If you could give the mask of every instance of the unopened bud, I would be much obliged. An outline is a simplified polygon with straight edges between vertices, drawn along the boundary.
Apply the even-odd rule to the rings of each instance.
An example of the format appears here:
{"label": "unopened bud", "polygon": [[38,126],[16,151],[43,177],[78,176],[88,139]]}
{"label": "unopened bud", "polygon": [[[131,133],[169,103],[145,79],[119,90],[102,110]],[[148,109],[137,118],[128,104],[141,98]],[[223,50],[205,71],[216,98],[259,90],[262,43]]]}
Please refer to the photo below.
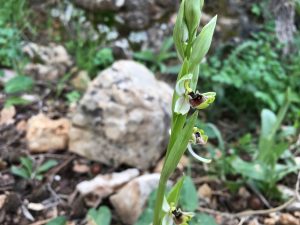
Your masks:
{"label": "unopened bud", "polygon": [[184,16],[185,14],[185,19],[189,32],[189,34],[194,35],[199,25],[201,17],[201,12],[204,0],[185,0],[185,11]]}

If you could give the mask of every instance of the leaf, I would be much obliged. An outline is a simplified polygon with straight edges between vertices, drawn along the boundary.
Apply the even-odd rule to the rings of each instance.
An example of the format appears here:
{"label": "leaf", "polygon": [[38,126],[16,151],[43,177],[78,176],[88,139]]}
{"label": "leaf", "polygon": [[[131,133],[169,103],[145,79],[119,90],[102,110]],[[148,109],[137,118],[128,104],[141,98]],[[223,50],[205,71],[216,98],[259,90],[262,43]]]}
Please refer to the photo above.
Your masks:
{"label": "leaf", "polygon": [[46,172],[50,169],[58,164],[59,163],[55,160],[48,160],[39,167],[37,168],[36,173],[39,174]]}
{"label": "leaf", "polygon": [[196,188],[191,178],[192,177],[186,177],[183,183],[179,202],[181,207],[186,211],[192,212],[196,210],[198,206],[198,197]]}
{"label": "leaf", "polygon": [[135,59],[149,62],[154,62],[156,57],[153,53],[154,52],[152,52],[148,50],[149,51],[145,50],[147,51],[138,52],[134,53],[133,56]]}
{"label": "leaf", "polygon": [[191,220],[190,225],[218,225],[213,217],[209,215],[201,213],[202,214],[198,214]]}
{"label": "leaf", "polygon": [[61,216],[57,217],[48,222],[46,225],[66,225],[67,221],[66,217],[64,216]]}
{"label": "leaf", "polygon": [[261,137],[266,138],[270,135],[272,131],[277,119],[276,115],[272,111],[267,109],[263,109],[261,113]]}
{"label": "leaf", "polygon": [[217,16],[211,19],[211,20],[208,24],[204,26],[201,32],[195,40],[193,46],[192,54],[190,60],[191,64],[191,68],[195,68],[203,59],[207,53],[211,45],[212,39],[216,24],[217,20]]}
{"label": "leaf", "polygon": [[26,105],[31,103],[31,101],[26,100],[20,97],[19,97],[11,96],[13,97],[8,97],[5,102],[5,107],[9,107],[15,105]]}
{"label": "leaf", "polygon": [[210,129],[211,134],[213,134],[218,140],[219,148],[224,151],[225,149],[224,141],[222,135],[220,131],[214,124],[210,123],[206,123],[205,126],[205,130],[208,136],[211,137],[209,134],[209,130],[208,132],[207,129]]}
{"label": "leaf", "polygon": [[5,85],[5,89],[4,89],[6,94],[13,94],[21,92],[25,92],[31,90],[33,86],[34,82],[32,78],[27,76],[19,75],[15,77],[14,77],[8,81]]}
{"label": "leaf", "polygon": [[110,225],[111,221],[111,213],[109,208],[105,206],[101,206],[97,211],[95,208],[90,209],[87,214],[87,218],[90,224],[93,225]]}
{"label": "leaf", "polygon": [[12,166],[10,170],[12,174],[13,174],[20,177],[27,179],[31,178],[30,177],[30,174],[28,172],[25,168],[21,167]]}
{"label": "leaf", "polygon": [[249,178],[261,181],[266,181],[268,177],[267,170],[263,165],[265,165],[257,162],[247,162],[241,159],[237,156],[235,156],[230,159],[230,163],[236,173],[238,173],[247,178]]}
{"label": "leaf", "polygon": [[179,200],[181,191],[185,178],[185,176],[184,176],[180,178],[175,185],[171,190],[168,195],[167,199],[170,204],[172,202],[175,203],[176,206],[178,201]]}
{"label": "leaf", "polygon": [[33,160],[31,158],[27,157],[22,157],[21,156],[20,161],[23,167],[25,167],[25,168],[28,172],[30,175],[31,176],[33,168]]}

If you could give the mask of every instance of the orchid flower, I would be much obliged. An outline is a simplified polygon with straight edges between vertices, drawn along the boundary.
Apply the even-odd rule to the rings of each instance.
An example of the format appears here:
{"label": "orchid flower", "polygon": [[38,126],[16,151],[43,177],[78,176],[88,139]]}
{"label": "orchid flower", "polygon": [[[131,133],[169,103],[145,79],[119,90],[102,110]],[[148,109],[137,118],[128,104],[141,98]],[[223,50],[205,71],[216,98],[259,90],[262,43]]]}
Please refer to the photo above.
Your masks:
{"label": "orchid flower", "polygon": [[182,114],[183,115],[187,114],[190,109],[190,107],[197,109],[203,109],[207,108],[210,104],[214,102],[216,94],[215,92],[209,92],[201,94],[197,90],[195,94],[192,89],[190,87],[190,83],[194,75],[190,74],[186,74],[188,75],[183,76],[177,83],[175,88],[176,92],[179,97],[176,102],[174,111],[178,114]]}
{"label": "orchid flower", "polygon": [[207,143],[208,137],[204,132],[203,130],[196,127],[194,127],[193,130],[192,138],[191,139],[187,146],[188,150],[193,157],[200,161],[204,163],[210,163],[211,161],[211,159],[204,158],[195,153],[193,149],[192,148],[192,144],[196,144],[203,145]]}
{"label": "orchid flower", "polygon": [[194,213],[190,212],[182,212],[180,209],[176,208],[174,204],[172,202],[170,205],[165,197],[164,198],[162,209],[165,214],[162,221],[162,225],[188,225],[188,222],[194,217]]}

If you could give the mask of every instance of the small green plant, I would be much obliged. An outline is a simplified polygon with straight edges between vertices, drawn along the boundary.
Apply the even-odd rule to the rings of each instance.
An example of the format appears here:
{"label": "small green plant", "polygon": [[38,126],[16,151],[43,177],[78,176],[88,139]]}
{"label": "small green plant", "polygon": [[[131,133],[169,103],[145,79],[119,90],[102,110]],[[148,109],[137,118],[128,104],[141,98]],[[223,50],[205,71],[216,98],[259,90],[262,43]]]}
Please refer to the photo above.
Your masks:
{"label": "small green plant", "polygon": [[34,165],[34,161],[31,158],[27,157],[21,157],[20,160],[21,165],[20,167],[12,166],[11,169],[12,174],[21,177],[25,179],[38,180],[42,180],[43,176],[43,174],[47,172],[50,169],[58,164],[59,163],[55,160],[49,160],[43,163],[42,165],[38,166]]}
{"label": "small green plant", "polygon": [[75,103],[79,101],[81,97],[81,94],[77,91],[72,91],[68,93],[67,92],[66,97],[67,99],[69,104]]}
{"label": "small green plant", "polygon": [[93,62],[94,66],[101,70],[104,69],[109,66],[113,63],[114,59],[113,53],[111,48],[104,48],[100,50],[96,52],[96,54]]}
{"label": "small green plant", "polygon": [[[175,46],[179,57],[183,63],[177,79],[176,86],[173,96],[172,105],[171,134],[159,183],[154,210],[153,225],[181,224],[186,225],[190,222],[194,214],[191,212],[183,212],[177,206],[183,184],[183,178],[172,188],[170,193],[166,197],[166,185],[170,176],[176,168],[180,160],[186,149],[197,159],[205,163],[210,162],[210,159],[206,159],[198,155],[193,151],[192,146],[198,144],[202,145],[206,143],[208,138],[204,133],[204,131],[195,126],[198,115],[198,111],[206,108],[214,102],[216,94],[214,92],[200,93],[196,90],[199,73],[199,65],[209,50],[217,20],[217,15],[208,24],[203,27],[202,31],[198,35],[198,29],[201,17],[201,12],[204,2],[203,0],[183,0],[180,5],[174,29],[173,36]],[[188,118],[188,114],[192,108],[195,110],[191,117]],[[182,215],[178,219],[176,215]]]}
{"label": "small green plant", "polygon": [[67,224],[67,220],[65,216],[61,216],[57,217],[49,221],[46,225],[65,225]]}
{"label": "small green plant", "polygon": [[111,213],[108,207],[104,206],[102,206],[97,209],[93,208],[88,210],[87,217],[88,223],[92,225],[110,225],[111,223]]}
{"label": "small green plant", "polygon": [[154,51],[147,50],[139,52],[135,52],[133,56],[136,59],[140,61],[144,62],[150,66],[151,70],[155,72],[158,71],[161,73],[174,73],[172,72],[178,73],[178,66],[176,67],[177,66],[170,67],[166,66],[165,61],[176,58],[177,56],[176,52],[170,50],[172,49],[173,43],[172,37],[170,37],[165,39],[161,46],[160,50],[157,55]]}
{"label": "small green plant", "polygon": [[[277,182],[290,173],[297,171],[300,167],[300,165],[297,165],[288,149],[289,144],[282,138],[286,135],[279,135],[278,132],[284,118],[291,102],[293,99],[288,92],[285,103],[281,108],[277,116],[269,109],[262,110],[261,115],[261,128],[259,142],[256,151],[247,152],[252,156],[252,161],[245,161],[236,155],[223,158],[233,170],[228,173],[241,174],[245,182],[250,183],[268,195],[268,197],[275,198],[280,196],[276,186]],[[292,132],[288,132],[289,135]]]}

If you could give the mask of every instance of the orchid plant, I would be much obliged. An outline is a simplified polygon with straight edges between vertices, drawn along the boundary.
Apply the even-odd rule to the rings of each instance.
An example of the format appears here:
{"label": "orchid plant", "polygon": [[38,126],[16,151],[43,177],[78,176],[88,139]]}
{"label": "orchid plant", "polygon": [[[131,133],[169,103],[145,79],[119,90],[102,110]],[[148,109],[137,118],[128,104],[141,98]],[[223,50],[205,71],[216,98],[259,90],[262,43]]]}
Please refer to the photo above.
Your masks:
{"label": "orchid plant", "polygon": [[[182,62],[182,66],[177,79],[175,90],[173,95],[172,108],[171,134],[161,175],[157,194],[154,212],[153,225],[169,225],[176,224],[187,225],[193,216],[193,213],[187,212],[182,212],[177,206],[178,201],[183,179],[179,180],[169,193],[167,197],[165,192],[167,182],[170,176],[176,168],[180,160],[186,149],[198,160],[204,163],[209,163],[210,159],[204,158],[196,154],[191,145],[205,145],[208,139],[203,130],[199,129],[195,125],[198,115],[198,110],[202,110],[210,106],[214,101],[216,96],[215,92],[202,93],[196,90],[199,73],[199,65],[207,53],[210,47],[217,20],[217,16],[211,19],[209,23],[203,27],[199,34],[198,30],[201,18],[201,12],[204,4],[204,0],[182,0],[180,6],[175,25],[173,35],[175,46],[179,57]],[[194,112],[188,119],[187,116],[192,109]]]}

